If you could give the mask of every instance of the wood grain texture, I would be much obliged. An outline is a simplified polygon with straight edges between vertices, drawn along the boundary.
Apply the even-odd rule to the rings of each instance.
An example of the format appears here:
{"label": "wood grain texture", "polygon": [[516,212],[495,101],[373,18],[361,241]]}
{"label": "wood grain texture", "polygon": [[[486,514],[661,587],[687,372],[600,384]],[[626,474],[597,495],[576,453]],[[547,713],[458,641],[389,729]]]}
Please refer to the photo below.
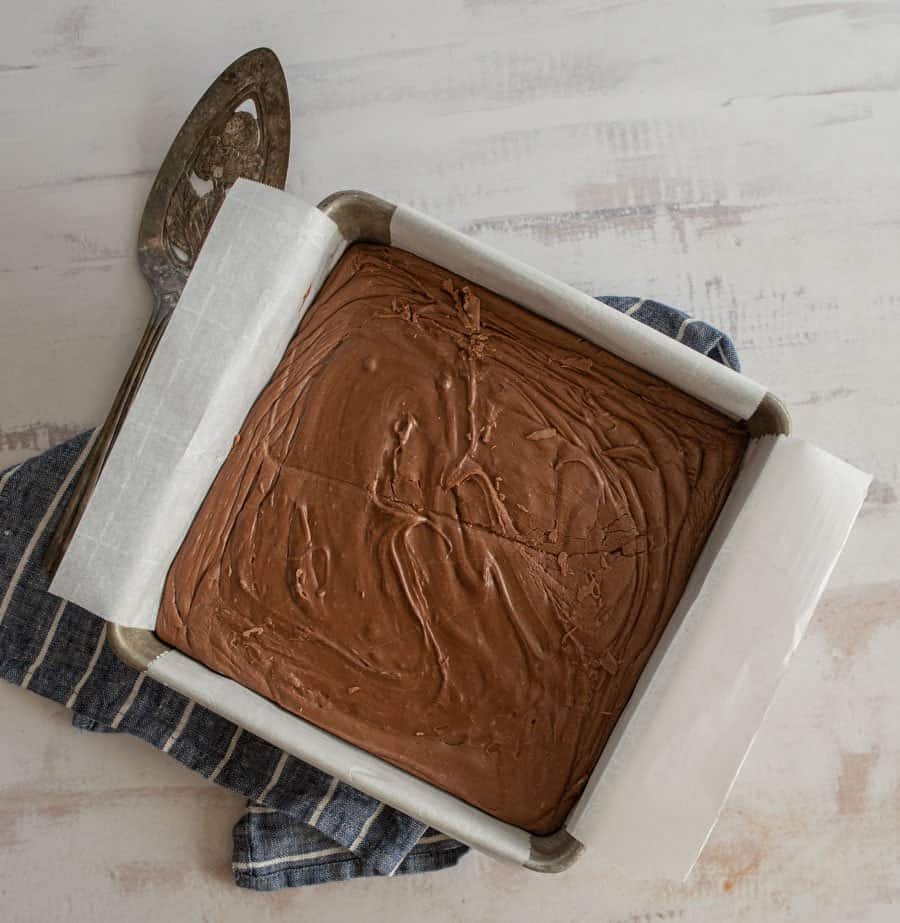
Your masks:
{"label": "wood grain texture", "polygon": [[[900,694],[896,681],[900,628],[898,465],[900,180],[900,6],[897,2],[482,0],[352,2],[348,0],[164,3],[50,0],[5,11],[0,53],[0,466],[16,462],[103,416],[149,312],[150,300],[134,260],[135,231],[145,197],[168,144],[198,95],[227,62],[254,45],[270,44],[284,61],[292,96],[295,141],[291,173],[312,202],[337,188],[358,187],[419,207],[590,292],[652,296],[687,308],[734,333],[747,371],[787,400],[798,432],[876,474],[875,485],[823,603],[783,685],[695,875],[683,886],[626,878],[584,859],[564,877],[541,877],[472,856],[458,870],[424,878],[370,881],[267,896],[240,894],[229,883],[229,829],[240,803],[135,741],[73,733],[63,710],[13,688],[0,687],[0,893],[16,920],[172,919],[346,920],[366,911],[384,919],[656,921],[895,920],[900,902]],[[106,794],[97,779],[112,768],[124,786]]]}

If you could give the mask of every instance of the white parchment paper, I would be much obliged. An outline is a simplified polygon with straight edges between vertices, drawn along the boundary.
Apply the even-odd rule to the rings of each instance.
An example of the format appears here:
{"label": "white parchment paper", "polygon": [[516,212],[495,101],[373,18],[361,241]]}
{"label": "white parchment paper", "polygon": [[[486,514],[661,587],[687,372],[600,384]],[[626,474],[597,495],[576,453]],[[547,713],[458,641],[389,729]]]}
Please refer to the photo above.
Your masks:
{"label": "white parchment paper", "polygon": [[603,861],[634,871],[678,879],[687,876],[705,844],[794,652],[799,643],[866,495],[871,477],[801,439],[765,437],[752,443],[736,482],[676,610],[569,821],[571,831],[594,847]]}
{"label": "white parchment paper", "polygon": [[241,180],[231,189],[211,229],[77,529],[49,589],[110,621],[127,626],[153,628],[167,570],[250,407],[276,366],[308,306],[345,246],[335,223],[312,205],[269,187]]}

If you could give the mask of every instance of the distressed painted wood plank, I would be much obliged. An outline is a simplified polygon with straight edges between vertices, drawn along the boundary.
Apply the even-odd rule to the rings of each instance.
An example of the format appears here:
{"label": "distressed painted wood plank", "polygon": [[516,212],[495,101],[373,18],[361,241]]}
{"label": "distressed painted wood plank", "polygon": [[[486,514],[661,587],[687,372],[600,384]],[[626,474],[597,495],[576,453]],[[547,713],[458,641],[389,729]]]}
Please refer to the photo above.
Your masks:
{"label": "distressed painted wood plank", "polygon": [[[229,60],[256,44],[273,44],[286,66],[296,129],[291,172],[311,202],[338,188],[358,186],[419,207],[590,292],[651,295],[686,307],[733,332],[749,372],[789,401],[797,431],[875,473],[876,482],[825,601],[795,659],[697,872],[685,886],[627,879],[586,859],[563,878],[542,878],[475,857],[446,875],[266,896],[243,895],[230,886],[228,830],[240,800],[216,791],[137,741],[73,733],[63,710],[12,688],[0,688],[0,807],[0,890],[16,919],[260,919],[347,920],[365,912],[382,918],[669,920],[888,920],[900,899],[897,659],[900,651],[896,540],[900,528],[898,414],[900,175],[895,167],[900,131],[900,4],[883,0],[653,3],[642,0],[452,0],[448,3],[262,0],[254,4],[207,0],[179,7],[98,0],[55,0],[18,9],[0,32],[0,421],[0,467],[19,460],[103,416],[151,305],[132,256],[137,222],[159,160],[198,94]],[[110,770],[123,782],[107,797],[96,780]]]}

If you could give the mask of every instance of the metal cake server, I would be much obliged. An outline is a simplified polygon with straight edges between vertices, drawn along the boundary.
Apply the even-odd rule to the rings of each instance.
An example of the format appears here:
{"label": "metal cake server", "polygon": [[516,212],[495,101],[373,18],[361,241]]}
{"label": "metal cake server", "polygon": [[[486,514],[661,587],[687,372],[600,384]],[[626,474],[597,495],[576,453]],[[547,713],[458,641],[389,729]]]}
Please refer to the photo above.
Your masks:
{"label": "metal cake server", "polygon": [[82,515],[128,409],[187,280],[209,228],[230,187],[240,176],[283,189],[287,175],[290,139],[290,111],[286,81],[276,54],[262,47],[243,55],[222,72],[195,106],[172,143],[149,194],[140,225],[137,250],[140,267],[154,293],[155,303],[151,318],[106,419],[98,431],[44,557],[44,566],[53,574]]}

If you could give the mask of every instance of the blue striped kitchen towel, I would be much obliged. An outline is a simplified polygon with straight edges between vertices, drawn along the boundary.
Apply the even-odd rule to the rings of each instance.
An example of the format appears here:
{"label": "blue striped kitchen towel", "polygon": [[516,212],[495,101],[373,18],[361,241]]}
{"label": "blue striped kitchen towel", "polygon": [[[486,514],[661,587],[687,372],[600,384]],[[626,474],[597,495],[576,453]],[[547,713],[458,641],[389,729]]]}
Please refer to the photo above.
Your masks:
{"label": "blue striped kitchen towel", "polygon": [[[75,727],[98,731],[126,732],[143,739],[212,781],[248,796],[250,805],[233,830],[233,873],[238,886],[264,891],[361,877],[432,871],[456,865],[468,848],[289,755],[120,662],[107,645],[105,622],[96,616],[47,592],[48,578],[41,567],[42,556],[73,481],[90,447],[90,433],[85,433],[0,474],[0,677],[72,708]],[[650,300],[610,297],[601,300],[738,371],[738,358],[728,336],[678,310]]]}

